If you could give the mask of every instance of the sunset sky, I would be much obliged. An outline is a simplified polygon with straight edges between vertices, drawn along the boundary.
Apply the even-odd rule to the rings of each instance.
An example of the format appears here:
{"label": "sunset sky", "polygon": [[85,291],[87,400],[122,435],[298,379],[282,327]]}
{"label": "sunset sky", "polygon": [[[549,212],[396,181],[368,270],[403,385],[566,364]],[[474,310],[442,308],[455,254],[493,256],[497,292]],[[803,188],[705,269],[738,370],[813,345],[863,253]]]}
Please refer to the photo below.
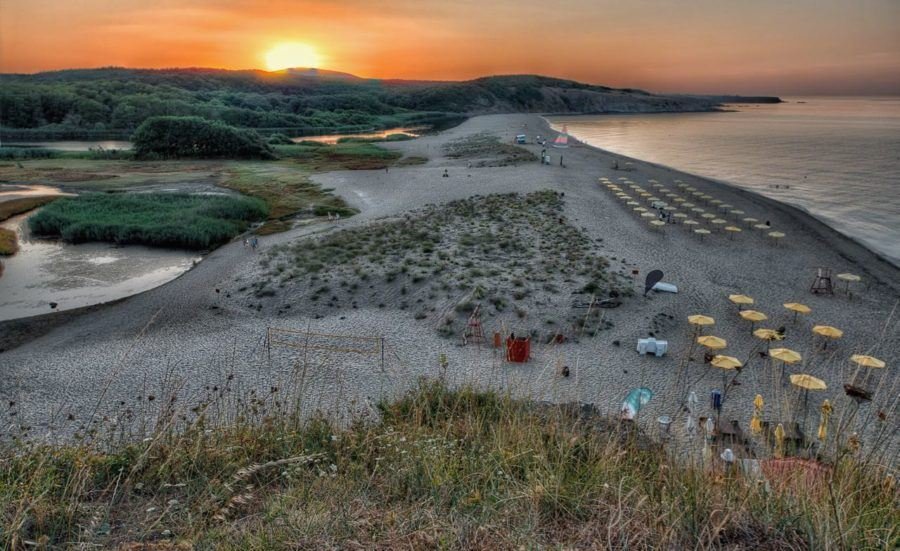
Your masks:
{"label": "sunset sky", "polygon": [[255,0],[0,0],[0,72],[24,72],[101,66],[267,68],[273,59],[318,59],[321,67],[369,77],[456,80],[494,74],[537,73],[608,85],[638,87],[655,91],[763,94],[900,94],[900,0],[521,0]]}

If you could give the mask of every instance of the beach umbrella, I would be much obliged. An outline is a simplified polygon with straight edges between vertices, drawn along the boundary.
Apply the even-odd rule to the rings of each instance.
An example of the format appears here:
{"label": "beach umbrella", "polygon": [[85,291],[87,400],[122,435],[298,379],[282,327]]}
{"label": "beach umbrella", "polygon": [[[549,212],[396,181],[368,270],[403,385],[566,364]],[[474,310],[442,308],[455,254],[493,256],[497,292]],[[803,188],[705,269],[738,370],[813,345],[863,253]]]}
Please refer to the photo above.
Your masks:
{"label": "beach umbrella", "polygon": [[714,218],[709,221],[713,224],[719,225],[727,223],[725,219],[718,218]]}
{"label": "beach umbrella", "polygon": [[729,232],[729,239],[732,240],[734,235],[742,231],[740,228],[733,226],[727,226],[723,229],[728,232]]}
{"label": "beach umbrella", "polygon": [[[835,340],[841,338],[843,334],[843,331],[839,329],[832,326],[817,325],[812,328],[812,333],[819,335],[828,339],[833,339]],[[823,348],[827,348],[827,340],[825,340]]]}
{"label": "beach umbrella", "polygon": [[636,206],[634,205],[638,205],[641,203],[632,200],[626,203],[627,205]]}
{"label": "beach umbrella", "polygon": [[735,216],[735,218],[736,218],[745,214],[745,211],[738,209],[733,209],[727,214]]}
{"label": "beach umbrella", "polygon": [[686,199],[679,197],[674,199],[674,202],[683,203],[687,202],[686,201]]}
{"label": "beach umbrella", "polygon": [[827,434],[828,421],[833,410],[829,400],[825,399],[820,409],[821,413],[820,423],[817,432],[817,436],[820,441],[825,441]]}
{"label": "beach umbrella", "polygon": [[770,358],[773,358],[782,362],[781,371],[781,376],[783,377],[786,364],[794,364],[802,360],[802,356],[795,351],[785,348],[777,348],[769,350],[768,354]]}
{"label": "beach umbrella", "polygon": [[809,374],[794,374],[790,376],[791,384],[801,389],[802,389],[804,398],[803,403],[803,424],[805,429],[807,404],[808,402],[808,394],[810,390],[826,390],[827,386],[825,382]]}
{"label": "beach umbrella", "polygon": [[776,231],[768,233],[768,235],[771,239],[772,237],[773,243],[777,244],[778,241],[785,237],[785,235],[783,232]]}
{"label": "beach umbrella", "polygon": [[879,359],[872,356],[855,354],[851,356],[851,360],[858,365],[864,367],[880,369],[885,367],[886,363]]}
{"label": "beach umbrella", "polygon": [[809,374],[794,374],[790,376],[790,383],[804,390],[827,390],[827,385],[824,381]]}
{"label": "beach umbrella", "polygon": [[746,320],[751,321],[751,334],[756,323],[768,319],[766,315],[761,312],[753,310],[744,310],[739,312],[739,314],[742,318]]}
{"label": "beach umbrella", "polygon": [[696,207],[696,204],[695,204],[691,202],[683,202],[682,206],[685,207],[689,208],[692,207]]}
{"label": "beach umbrella", "polygon": [[700,235],[700,238],[702,242],[704,236],[709,234],[712,233],[708,230],[701,228],[700,229],[696,229],[695,228],[694,233]]}
{"label": "beach umbrella", "polygon": [[672,217],[681,219],[683,218],[687,218],[688,216],[687,214],[679,212],[677,212],[672,215],[674,216]]}
{"label": "beach umbrella", "polygon": [[757,229],[763,230],[767,230],[772,228],[768,224],[764,224],[760,223],[761,224],[754,224],[753,227]]}
{"label": "beach umbrella", "polygon": [[735,370],[741,368],[743,365],[741,361],[734,357],[723,355],[715,355],[713,359],[710,363],[715,367],[725,370]]}
{"label": "beach umbrella", "polygon": [[740,310],[743,305],[750,305],[754,304],[754,299],[746,295],[740,294],[732,294],[727,297],[731,302],[738,305]]}
{"label": "beach umbrella", "polygon": [[812,311],[809,307],[801,303],[792,302],[790,303],[784,303],[783,306],[794,313],[793,317],[793,321],[796,322],[797,316],[799,314],[808,314]]}
{"label": "beach umbrella", "polygon": [[[885,362],[872,356],[855,354],[850,357],[851,361],[857,364],[857,368],[852,377],[850,383],[844,385],[845,392],[858,403],[861,401],[867,401],[871,399],[871,392],[864,387],[869,377],[869,370],[874,369],[882,369],[886,366]],[[861,368],[868,368],[862,382],[857,382],[858,375]]]}
{"label": "beach umbrella", "polygon": [[637,212],[647,212],[647,209],[643,207],[636,207],[632,209]]}
{"label": "beach umbrella", "polygon": [[650,212],[641,212],[641,217],[652,218],[656,218],[658,215],[654,213]]}
{"label": "beach umbrella", "polygon": [[712,219],[716,218],[716,215],[712,213],[708,213],[704,212],[705,213],[701,214],[701,217],[705,219]]}
{"label": "beach umbrella", "polygon": [[769,356],[788,364],[793,364],[802,360],[802,356],[798,352],[785,348],[777,348],[769,351]]}
{"label": "beach umbrella", "polygon": [[702,326],[713,325],[715,322],[714,318],[704,315],[697,314],[688,316],[688,322],[692,325],[698,326]]}
{"label": "beach umbrella", "polygon": [[770,343],[772,341],[782,340],[784,338],[782,333],[772,329],[760,328],[753,331],[753,335],[757,338],[766,341],[767,350]]}
{"label": "beach umbrella", "polygon": [[727,210],[732,208],[732,205],[728,203],[723,203],[719,204],[718,208],[723,210]]}
{"label": "beach umbrella", "polygon": [[666,222],[659,220],[652,220],[651,222],[650,220],[650,225],[654,227],[659,229],[667,224],[666,223]]}
{"label": "beach umbrella", "polygon": [[721,205],[723,203],[721,200],[717,199],[714,199],[710,200],[710,203],[713,204]]}
{"label": "beach umbrella", "polygon": [[723,389],[727,389],[727,375],[728,371],[739,370],[743,365],[741,361],[734,357],[723,355],[715,355],[709,364],[719,369],[723,370],[723,379],[722,383]]}
{"label": "beach umbrella", "polygon": [[758,222],[758,219],[751,217],[747,217],[742,219],[743,222],[747,223],[748,227],[749,227],[754,223]]}
{"label": "beach umbrella", "polygon": [[704,213],[705,211],[705,209],[701,207],[693,207],[690,209],[694,212],[700,213]]}
{"label": "beach umbrella", "polygon": [[688,219],[683,222],[683,225],[691,225],[689,226],[697,225],[700,223],[696,221],[691,219]]}
{"label": "beach umbrella", "polygon": [[785,431],[783,426],[780,422],[776,427],[774,433],[776,445],[775,447],[774,454],[776,458],[783,458],[784,454]]}
{"label": "beach umbrella", "polygon": [[719,337],[709,335],[707,336],[701,336],[696,339],[696,342],[705,347],[712,350],[719,350],[724,349],[727,345],[727,341]]}
{"label": "beach umbrella", "polygon": [[761,395],[757,394],[754,400],[754,412],[751,419],[750,426],[751,432],[756,435],[762,434],[762,427],[761,418],[764,405],[763,397]]}
{"label": "beach umbrella", "polygon": [[857,282],[861,280],[860,276],[850,273],[842,273],[835,276],[839,279],[846,282],[845,290],[849,297],[850,293],[849,290],[849,286],[851,282]]}

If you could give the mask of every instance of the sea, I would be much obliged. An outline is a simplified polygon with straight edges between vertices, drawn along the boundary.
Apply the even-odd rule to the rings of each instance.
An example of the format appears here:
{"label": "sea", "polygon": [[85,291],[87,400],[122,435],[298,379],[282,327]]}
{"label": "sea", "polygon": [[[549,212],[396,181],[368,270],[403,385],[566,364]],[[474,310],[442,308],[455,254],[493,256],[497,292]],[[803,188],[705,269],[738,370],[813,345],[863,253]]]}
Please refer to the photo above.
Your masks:
{"label": "sea", "polygon": [[572,116],[547,117],[554,129],[559,130],[566,124],[570,135],[585,143],[610,151],[745,188],[804,210],[842,233],[860,242],[900,267],[900,97],[789,97],[779,104],[750,104],[728,105],[725,112]]}

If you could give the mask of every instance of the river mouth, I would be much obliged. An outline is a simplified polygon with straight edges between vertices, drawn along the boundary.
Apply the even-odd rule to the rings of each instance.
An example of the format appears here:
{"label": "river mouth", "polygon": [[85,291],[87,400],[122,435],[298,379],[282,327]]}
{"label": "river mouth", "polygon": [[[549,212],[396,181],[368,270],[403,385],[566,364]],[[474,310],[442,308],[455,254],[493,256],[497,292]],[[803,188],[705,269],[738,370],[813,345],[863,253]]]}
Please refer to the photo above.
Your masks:
{"label": "river mouth", "polygon": [[[34,238],[29,231],[27,220],[33,212],[16,216],[0,223],[0,227],[13,230],[18,234],[19,251],[11,257],[3,257],[4,272],[0,277],[0,322],[108,302],[146,291],[174,279],[194,266],[202,258],[197,252],[132,245],[122,246],[106,243],[67,244],[61,241]],[[10,186],[5,188],[0,187],[0,201],[22,196],[59,194],[59,189],[46,186]]]}

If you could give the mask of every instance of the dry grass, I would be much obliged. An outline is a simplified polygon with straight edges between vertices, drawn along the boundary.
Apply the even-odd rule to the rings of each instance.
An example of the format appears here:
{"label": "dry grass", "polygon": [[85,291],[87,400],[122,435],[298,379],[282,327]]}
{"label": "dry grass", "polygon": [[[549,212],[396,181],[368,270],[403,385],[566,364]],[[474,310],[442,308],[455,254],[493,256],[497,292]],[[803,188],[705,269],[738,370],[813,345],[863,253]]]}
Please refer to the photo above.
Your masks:
{"label": "dry grass", "polygon": [[34,197],[27,197],[9,200],[9,201],[0,202],[0,221],[6,220],[14,216],[25,213],[29,211],[44,205],[58,198],[57,196],[36,196]]}
{"label": "dry grass", "polygon": [[[679,459],[632,428],[580,408],[540,406],[469,388],[451,390],[439,382],[425,383],[398,400],[383,404],[345,429],[318,418],[303,421],[288,390],[273,388],[267,396],[252,394],[238,402],[225,381],[187,411],[163,395],[154,400],[160,419],[151,436],[142,441],[104,446],[94,443],[57,447],[20,443],[6,446],[0,465],[0,510],[6,547],[113,547],[143,544],[176,548],[257,549],[288,548],[447,549],[590,548],[711,548],[752,549],[797,548],[894,549],[900,541],[898,494],[878,467],[857,461],[850,450],[832,459],[832,475],[821,492],[771,486],[737,473],[726,473],[720,464]],[[236,417],[220,417],[224,403],[240,404]]]}
{"label": "dry grass", "polygon": [[18,245],[16,232],[12,230],[4,228],[0,228],[0,256],[10,256],[14,254],[18,251]]}

